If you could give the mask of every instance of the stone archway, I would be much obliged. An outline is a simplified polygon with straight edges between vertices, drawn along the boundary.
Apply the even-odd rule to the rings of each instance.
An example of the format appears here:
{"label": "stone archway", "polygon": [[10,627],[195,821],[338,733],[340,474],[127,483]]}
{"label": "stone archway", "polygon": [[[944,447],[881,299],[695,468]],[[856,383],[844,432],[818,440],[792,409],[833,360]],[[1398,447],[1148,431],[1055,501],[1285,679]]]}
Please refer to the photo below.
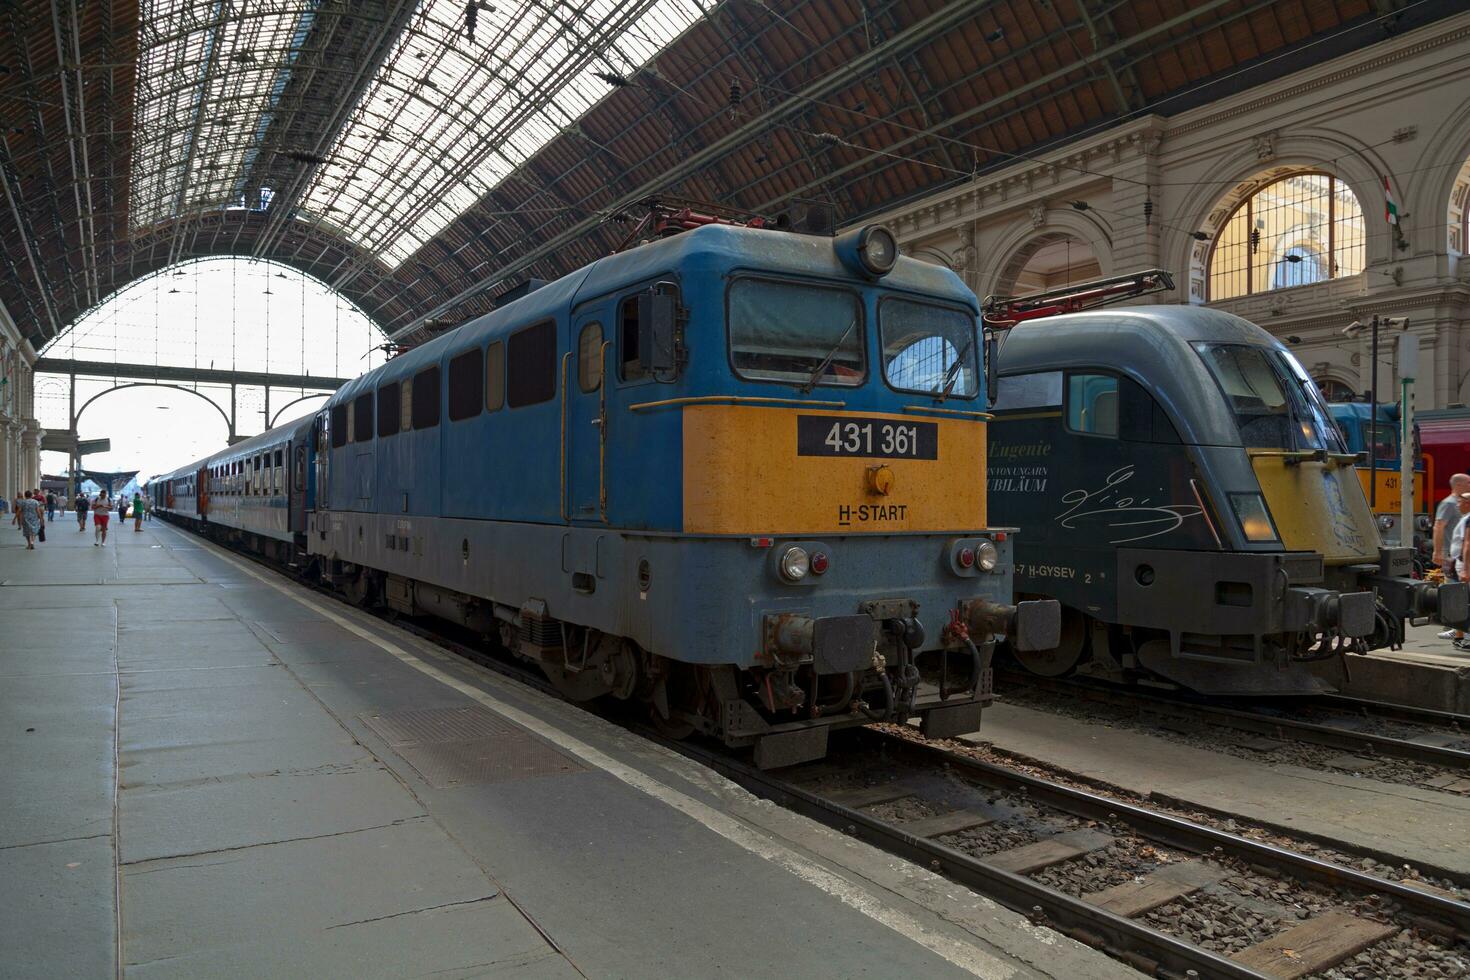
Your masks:
{"label": "stone archway", "polygon": [[1112,274],[1112,243],[1106,229],[1083,213],[1057,209],[1014,230],[1002,238],[991,254],[996,257],[981,269],[980,281],[991,285],[985,292],[997,295],[1010,295],[1035,292],[1049,285],[1059,285]]}

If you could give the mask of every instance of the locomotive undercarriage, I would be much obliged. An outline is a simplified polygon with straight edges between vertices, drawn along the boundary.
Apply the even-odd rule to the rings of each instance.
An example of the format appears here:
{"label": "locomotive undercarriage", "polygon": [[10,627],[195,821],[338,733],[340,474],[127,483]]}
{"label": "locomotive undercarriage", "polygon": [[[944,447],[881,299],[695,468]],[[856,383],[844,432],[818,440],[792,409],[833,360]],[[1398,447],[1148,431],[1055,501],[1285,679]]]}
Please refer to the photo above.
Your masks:
{"label": "locomotive undercarriage", "polygon": [[919,650],[926,638],[916,619],[895,617],[877,620],[876,641],[862,669],[832,670],[812,656],[772,649],[766,663],[752,667],[692,664],[650,654],[631,640],[551,618],[544,603],[532,600],[519,609],[363,566],[307,553],[305,539],[288,542],[221,525],[166,515],[225,546],[254,552],[332,589],[357,606],[445,620],[477,633],[520,659],[535,664],[564,696],[577,702],[605,698],[642,703],[656,728],[675,739],[701,732],[734,747],[754,747],[756,764],[771,768],[823,757],[830,730],[880,721],[904,722],[917,715],[929,737],[950,737],[979,729],[982,709],[992,701],[992,661],[997,635],[1008,631],[1035,632],[1040,612],[1041,636],[1055,638],[1055,605],[1035,604],[1018,616],[1017,607],[976,600],[960,604],[941,634],[942,649]]}
{"label": "locomotive undercarriage", "polygon": [[[947,737],[979,729],[982,708],[991,701],[993,639],[972,643],[965,628],[946,627],[943,650],[914,651],[912,644],[924,642],[917,624],[894,619],[880,624],[869,662],[862,670],[826,671],[811,657],[792,656],[755,667],[691,664],[648,653],[631,640],[556,619],[539,600],[530,600],[518,609],[341,561],[321,565],[322,579],[359,606],[385,606],[402,614],[440,618],[476,632],[513,656],[535,665],[564,696],[579,703],[603,698],[642,703],[656,729],[675,739],[701,732],[734,747],[754,747],[757,764],[770,768],[824,756],[829,730],[880,721],[905,721],[918,714],[928,736]],[[982,627],[994,627],[978,610],[973,618]],[[993,607],[1007,617],[1014,607]]]}

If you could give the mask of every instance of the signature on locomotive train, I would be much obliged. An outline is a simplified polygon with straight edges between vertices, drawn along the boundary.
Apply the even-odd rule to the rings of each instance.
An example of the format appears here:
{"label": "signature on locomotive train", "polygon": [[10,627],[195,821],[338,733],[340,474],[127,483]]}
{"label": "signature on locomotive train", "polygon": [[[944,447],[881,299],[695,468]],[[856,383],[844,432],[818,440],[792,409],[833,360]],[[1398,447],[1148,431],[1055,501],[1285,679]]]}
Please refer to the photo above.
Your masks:
{"label": "signature on locomotive train", "polygon": [[1101,486],[1091,490],[1080,488],[1068,491],[1062,495],[1061,502],[1070,506],[1053,520],[1070,530],[1088,527],[1111,529],[1109,543],[1114,545],[1147,539],[1171,532],[1181,526],[1186,518],[1201,515],[1202,508],[1195,504],[1175,504],[1151,505],[1152,497],[1139,499],[1125,494],[1120,488],[1134,477],[1134,467],[1130,464],[1116,469],[1106,477]]}

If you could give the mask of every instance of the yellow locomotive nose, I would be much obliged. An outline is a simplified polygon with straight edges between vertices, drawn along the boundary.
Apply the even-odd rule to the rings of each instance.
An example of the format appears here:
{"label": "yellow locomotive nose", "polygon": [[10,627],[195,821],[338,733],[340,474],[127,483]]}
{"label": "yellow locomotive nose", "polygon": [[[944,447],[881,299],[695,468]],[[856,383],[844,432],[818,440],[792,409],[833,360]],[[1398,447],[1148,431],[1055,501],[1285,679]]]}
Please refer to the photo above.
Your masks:
{"label": "yellow locomotive nose", "polygon": [[886,465],[880,465],[867,468],[866,474],[867,478],[867,485],[870,492],[879,495],[889,495],[895,485],[895,477],[892,469]]}

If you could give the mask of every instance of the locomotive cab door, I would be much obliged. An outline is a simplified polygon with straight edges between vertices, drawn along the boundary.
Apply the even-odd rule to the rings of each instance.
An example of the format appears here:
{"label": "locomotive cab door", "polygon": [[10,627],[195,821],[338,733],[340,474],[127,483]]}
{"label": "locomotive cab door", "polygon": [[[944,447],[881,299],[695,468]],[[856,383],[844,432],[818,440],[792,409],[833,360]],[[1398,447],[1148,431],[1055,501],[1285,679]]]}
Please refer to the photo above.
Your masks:
{"label": "locomotive cab door", "polygon": [[565,457],[563,461],[563,518],[571,522],[606,522],[606,488],[607,390],[605,372],[611,340],[602,313],[593,312],[573,317],[569,347],[563,358],[561,377],[566,408],[563,414]]}

